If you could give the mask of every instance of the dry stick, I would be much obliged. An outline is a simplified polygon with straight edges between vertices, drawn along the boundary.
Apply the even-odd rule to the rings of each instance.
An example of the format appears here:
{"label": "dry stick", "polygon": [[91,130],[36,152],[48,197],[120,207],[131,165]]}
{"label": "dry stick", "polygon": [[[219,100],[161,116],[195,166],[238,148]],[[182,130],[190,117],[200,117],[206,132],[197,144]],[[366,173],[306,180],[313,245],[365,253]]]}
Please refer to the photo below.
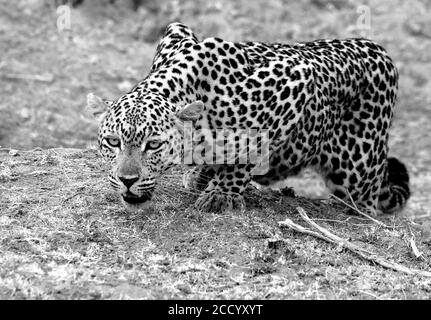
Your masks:
{"label": "dry stick", "polygon": [[345,247],[350,247],[355,249],[353,250],[358,250],[366,253],[371,254],[371,253],[362,248],[359,247],[353,244],[347,240],[340,237],[332,233],[328,230],[320,226],[308,217],[308,216],[303,208],[297,206],[297,210],[303,219],[311,226],[326,237],[332,240],[332,242],[342,245]]}
{"label": "dry stick", "polygon": [[334,243],[334,241],[321,234],[311,230],[307,229],[302,226],[295,223],[290,219],[286,217],[285,221],[278,222],[280,226],[284,227],[288,227],[300,233],[310,235],[317,238],[324,240],[331,243]]}
{"label": "dry stick", "polygon": [[380,257],[375,254],[371,253],[352,243],[335,235],[329,231],[318,225],[310,219],[303,208],[297,206],[297,210],[301,217],[311,226],[320,232],[315,232],[307,229],[295,223],[289,219],[279,223],[279,225],[291,228],[298,232],[314,236],[318,238],[334,244],[340,245],[360,256],[361,258],[379,265],[385,268],[412,275],[418,275],[426,277],[431,277],[431,272],[414,269],[411,269],[402,265],[388,261]]}
{"label": "dry stick", "polygon": [[426,215],[415,216],[411,218],[415,220],[419,219],[423,219],[430,218],[431,216],[431,214],[424,214]]}
{"label": "dry stick", "polygon": [[348,190],[346,190],[350,200],[356,211],[360,211],[359,210],[350,193]]}
{"label": "dry stick", "polygon": [[10,73],[12,74],[4,74],[3,77],[7,79],[13,79],[26,80],[43,82],[47,82],[49,83],[53,81],[54,80],[54,76],[51,74],[39,75],[41,74],[14,74]]}
{"label": "dry stick", "polygon": [[0,152],[5,152],[9,153],[9,152],[26,153],[30,153],[38,151],[43,151],[45,150],[39,147],[36,147],[36,148],[29,150],[21,150],[10,148],[0,148]]}
{"label": "dry stick", "polygon": [[334,198],[345,205],[358,213],[363,216],[381,226],[388,229],[390,229],[392,228],[388,226],[382,222],[368,215],[356,208],[350,205],[341,199],[336,196],[332,194],[330,196]]}

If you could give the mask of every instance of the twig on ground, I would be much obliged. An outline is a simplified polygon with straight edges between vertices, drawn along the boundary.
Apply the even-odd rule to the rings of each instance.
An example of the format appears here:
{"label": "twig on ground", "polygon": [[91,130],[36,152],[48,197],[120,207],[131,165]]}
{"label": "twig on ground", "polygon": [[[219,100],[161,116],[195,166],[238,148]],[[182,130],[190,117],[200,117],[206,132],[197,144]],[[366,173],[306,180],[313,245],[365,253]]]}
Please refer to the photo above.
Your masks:
{"label": "twig on ground", "polygon": [[376,299],[377,300],[381,300],[381,298],[374,294],[366,291],[364,290],[360,290],[358,291],[364,294],[372,297]]}
{"label": "twig on ground", "polygon": [[368,251],[353,244],[347,240],[340,237],[332,233],[328,230],[320,226],[308,217],[308,216],[303,208],[299,207],[298,206],[297,210],[301,216],[309,225],[315,229],[321,234],[323,234],[326,238],[330,239],[333,243],[344,246],[344,247],[349,248],[349,246],[355,250],[361,251],[370,254]]}
{"label": "twig on ground", "polygon": [[342,203],[351,209],[355,211],[361,215],[372,221],[381,226],[388,229],[392,228],[388,226],[382,222],[368,215],[361,211],[357,208],[347,203],[343,200],[336,196],[331,194],[330,196],[334,198],[336,200]]}
{"label": "twig on ground", "polygon": [[[348,218],[344,220],[328,219],[321,219],[317,218],[312,220],[315,221],[319,221],[333,223],[344,224],[348,224],[352,226],[357,226],[361,227],[370,225],[368,224],[370,223],[353,223],[349,221],[353,218],[352,217],[348,217]],[[368,219],[360,218],[355,218],[358,219],[363,220],[367,220],[368,222]]]}
{"label": "twig on ground", "polygon": [[304,220],[308,224],[313,228],[317,230],[317,232],[308,229],[293,222],[292,220],[288,219],[279,223],[280,226],[287,227],[304,234],[310,235],[334,244],[344,247],[366,260],[379,265],[385,268],[408,274],[413,275],[417,275],[427,277],[431,277],[431,272],[409,268],[399,264],[388,261],[342,238],[332,233],[326,229],[318,225],[310,219],[303,208],[297,206],[297,211]]}
{"label": "twig on ground", "polygon": [[43,151],[43,149],[39,147],[36,147],[36,148],[29,150],[19,150],[11,148],[0,148],[0,152],[11,153],[9,152],[15,153],[15,152],[19,154],[20,153],[30,153],[38,151]]}
{"label": "twig on ground", "polygon": [[62,201],[63,204],[80,195],[82,195],[86,193],[84,192],[78,192],[66,198]]}
{"label": "twig on ground", "polygon": [[7,79],[12,79],[23,80],[34,81],[45,82],[50,83],[54,81],[54,75],[50,74],[51,73],[41,74],[16,74],[10,73],[8,74],[3,74],[3,77]]}
{"label": "twig on ground", "polygon": [[359,210],[356,204],[353,199],[353,198],[348,190],[346,190],[350,200],[356,211],[360,211]]}
{"label": "twig on ground", "polygon": [[409,240],[409,244],[411,249],[412,249],[412,252],[416,259],[423,259],[423,252],[421,252],[418,248],[416,244],[415,237],[414,233],[412,231],[410,226],[408,226],[409,231],[411,236]]}
{"label": "twig on ground", "polygon": [[429,213],[427,214],[421,215],[412,217],[412,219],[417,220],[422,219],[426,219],[431,218],[431,214]]}
{"label": "twig on ground", "polygon": [[37,171],[35,171],[28,173],[22,175],[24,176],[37,176],[44,175],[48,175],[51,173],[48,171],[41,170]]}
{"label": "twig on ground", "polygon": [[293,222],[291,219],[288,218],[284,220],[286,221],[279,222],[279,225],[283,227],[287,227],[292,229],[300,233],[306,234],[324,240],[328,242],[333,242],[332,240],[319,233],[305,228]]}
{"label": "twig on ground", "polygon": [[422,257],[423,256],[423,252],[420,252],[418,248],[417,247],[414,237],[413,235],[412,238],[410,238],[409,242],[413,252],[414,256],[418,259]]}

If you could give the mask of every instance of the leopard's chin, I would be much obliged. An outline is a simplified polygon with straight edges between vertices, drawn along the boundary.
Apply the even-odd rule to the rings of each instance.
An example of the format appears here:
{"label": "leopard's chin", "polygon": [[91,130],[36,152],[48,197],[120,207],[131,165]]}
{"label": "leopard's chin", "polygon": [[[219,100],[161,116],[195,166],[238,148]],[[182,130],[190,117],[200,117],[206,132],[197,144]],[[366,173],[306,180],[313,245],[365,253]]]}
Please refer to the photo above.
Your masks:
{"label": "leopard's chin", "polygon": [[142,196],[138,196],[132,193],[128,192],[121,194],[121,196],[122,202],[126,209],[130,210],[131,211],[135,211],[148,208],[151,202],[151,200],[152,196],[147,194]]}

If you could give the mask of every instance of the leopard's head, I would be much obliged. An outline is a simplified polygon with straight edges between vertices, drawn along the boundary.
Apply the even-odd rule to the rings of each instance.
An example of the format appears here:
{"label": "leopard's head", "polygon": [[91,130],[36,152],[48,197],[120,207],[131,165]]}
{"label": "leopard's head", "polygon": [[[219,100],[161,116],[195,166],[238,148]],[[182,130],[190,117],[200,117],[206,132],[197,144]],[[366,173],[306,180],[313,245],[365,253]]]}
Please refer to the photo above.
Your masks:
{"label": "leopard's head", "polygon": [[102,99],[91,93],[87,96],[87,109],[100,123],[98,138],[100,151],[104,158],[110,161],[111,167],[109,178],[111,184],[121,197],[125,206],[134,209],[146,206],[152,198],[158,180],[162,174],[175,165],[183,163],[184,145],[184,125],[198,119],[204,107],[202,102],[198,101],[179,107],[173,104],[161,95],[152,92],[147,94],[139,94],[131,92],[123,96],[115,102],[110,102]]}

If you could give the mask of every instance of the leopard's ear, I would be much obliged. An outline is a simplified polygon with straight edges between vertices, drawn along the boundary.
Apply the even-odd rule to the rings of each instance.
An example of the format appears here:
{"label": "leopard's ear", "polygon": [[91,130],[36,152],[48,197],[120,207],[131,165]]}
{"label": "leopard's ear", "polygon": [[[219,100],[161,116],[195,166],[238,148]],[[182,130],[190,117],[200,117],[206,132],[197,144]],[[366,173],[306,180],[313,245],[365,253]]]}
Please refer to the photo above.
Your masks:
{"label": "leopard's ear", "polygon": [[98,122],[101,122],[106,114],[106,113],[111,105],[112,105],[112,101],[108,101],[101,98],[97,96],[93,93],[89,93],[87,96],[87,103],[86,108],[87,112],[93,116]]}
{"label": "leopard's ear", "polygon": [[191,126],[199,119],[205,109],[203,102],[198,100],[188,104],[184,105],[179,108],[175,115],[175,122],[176,126],[181,133],[184,134],[185,125],[186,126],[190,125]]}

